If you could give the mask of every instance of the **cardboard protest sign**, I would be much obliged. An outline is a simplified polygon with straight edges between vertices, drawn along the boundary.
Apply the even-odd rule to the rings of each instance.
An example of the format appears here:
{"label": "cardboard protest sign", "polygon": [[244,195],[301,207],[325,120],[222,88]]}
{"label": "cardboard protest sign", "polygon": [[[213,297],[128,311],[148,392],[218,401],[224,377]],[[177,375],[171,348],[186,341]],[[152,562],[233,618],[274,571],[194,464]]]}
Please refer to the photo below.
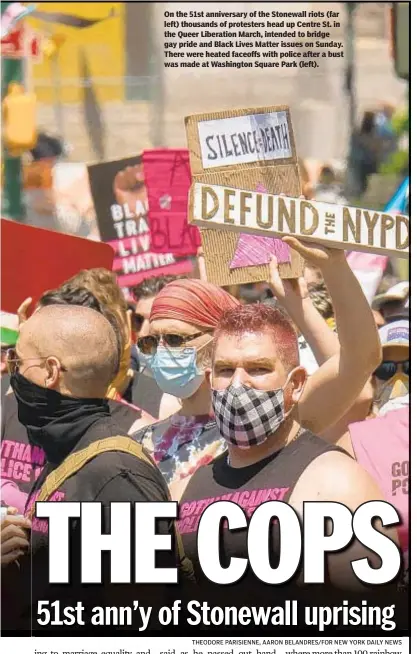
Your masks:
{"label": "cardboard protest sign", "polygon": [[[185,119],[193,184],[222,185],[239,189],[300,196],[301,188],[293,132],[288,106],[273,106],[275,107],[234,110],[190,116]],[[234,233],[213,229],[214,224],[202,226],[201,233],[206,267],[209,280],[220,285],[239,284],[269,280],[269,268],[267,264],[272,253],[277,256],[281,278],[301,276],[303,264],[301,257],[283,242],[265,235],[262,240],[255,234]],[[194,217],[189,214],[190,223]]]}
{"label": "cardboard protest sign", "polygon": [[347,250],[355,250],[407,257],[409,250],[409,218],[403,215],[350,207],[281,196],[197,182],[193,186],[190,196],[190,221],[201,226],[208,224],[222,229],[270,236],[293,235],[300,238]]}
{"label": "cardboard protest sign", "polygon": [[178,256],[195,255],[201,243],[199,230],[188,223],[187,215],[188,207],[188,194],[191,184],[191,175],[188,149],[164,149],[144,150],[143,155],[143,165],[148,201],[148,222],[150,230],[152,250],[157,253],[173,253]]}
{"label": "cardboard protest sign", "polygon": [[44,291],[55,288],[82,269],[101,267],[111,270],[114,256],[112,248],[105,244],[95,242],[82,238],[26,225],[1,218],[1,310],[10,313],[15,313],[20,305],[27,297],[32,297],[35,302]]}
{"label": "cardboard protest sign", "polygon": [[128,289],[137,284],[147,277],[163,274],[184,274],[192,271],[191,261],[178,259],[171,253],[157,253],[152,250],[150,233],[147,220],[148,206],[147,192],[144,177],[142,154],[137,156],[88,166],[88,172],[99,232],[102,240],[110,244],[115,252],[113,270],[117,273],[120,286]]}

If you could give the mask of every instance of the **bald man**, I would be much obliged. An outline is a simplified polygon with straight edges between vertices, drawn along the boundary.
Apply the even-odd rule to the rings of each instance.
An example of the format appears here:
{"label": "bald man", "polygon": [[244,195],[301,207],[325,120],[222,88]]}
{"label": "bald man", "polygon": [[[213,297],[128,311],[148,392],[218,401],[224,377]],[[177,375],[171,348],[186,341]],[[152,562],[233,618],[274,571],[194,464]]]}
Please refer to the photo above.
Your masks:
{"label": "bald man", "polygon": [[[119,367],[118,347],[114,330],[104,316],[87,307],[54,305],[40,309],[22,326],[15,352],[9,355],[8,363],[11,375],[11,384],[17,399],[19,420],[26,426],[30,443],[42,449],[46,458],[46,464],[31,489],[26,507],[27,512],[33,504],[47,476],[71,454],[87,447],[93,442],[122,434],[112,419],[107,401],[101,399]],[[2,602],[2,627],[6,629],[29,631],[32,627],[35,633],[42,628],[38,622],[38,602],[61,600],[61,606],[75,606],[80,601],[84,602],[86,618],[94,606],[131,606],[135,599],[156,606],[169,601],[164,587],[139,587],[135,585],[111,585],[106,581],[101,585],[89,587],[80,585],[80,521],[74,521],[71,530],[71,584],[63,586],[48,584],[48,522],[34,518],[31,524],[30,555],[20,552],[17,558],[19,567],[9,563],[3,571],[2,588],[8,601]],[[95,457],[64,482],[51,497],[50,501],[101,502],[104,507],[103,533],[110,533],[110,515],[109,506],[111,502],[156,502],[169,500],[165,482],[156,468],[130,454],[109,452]],[[163,551],[161,567],[175,567],[175,555]],[[172,533],[172,523],[161,524],[162,533]],[[104,559],[103,579],[108,578],[109,560]],[[141,621],[138,615],[138,624],[129,628],[137,630]],[[83,629],[79,624],[70,629]],[[22,464],[26,455],[22,452]],[[6,610],[12,608],[12,614]]]}
{"label": "bald man", "polygon": [[106,385],[110,382],[117,372],[119,361],[117,340],[114,330],[107,319],[96,311],[82,306],[63,306],[51,305],[41,309],[22,325],[17,348],[19,363],[19,372],[34,383],[62,394],[80,398],[100,398],[105,395]]}

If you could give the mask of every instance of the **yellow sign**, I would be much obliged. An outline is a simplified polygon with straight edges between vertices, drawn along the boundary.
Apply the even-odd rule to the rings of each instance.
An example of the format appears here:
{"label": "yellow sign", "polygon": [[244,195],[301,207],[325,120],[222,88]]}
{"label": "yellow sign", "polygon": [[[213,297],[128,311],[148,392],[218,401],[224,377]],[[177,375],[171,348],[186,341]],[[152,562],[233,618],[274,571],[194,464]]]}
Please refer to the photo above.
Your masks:
{"label": "yellow sign", "polygon": [[[33,67],[33,77],[37,98],[41,103],[51,104],[55,101],[53,76],[59,74],[61,89],[60,101],[64,103],[76,103],[82,100],[82,75],[80,67],[80,50],[84,52],[99,102],[122,100],[124,96],[125,52],[125,11],[123,2],[39,2],[36,8],[40,12],[50,13],[57,12],[86,19],[105,19],[89,27],[78,28],[31,17],[27,19],[30,24],[49,38],[59,35],[61,46],[56,54],[58,70],[54,70],[54,57],[45,59]],[[109,18],[112,11],[114,15]]]}

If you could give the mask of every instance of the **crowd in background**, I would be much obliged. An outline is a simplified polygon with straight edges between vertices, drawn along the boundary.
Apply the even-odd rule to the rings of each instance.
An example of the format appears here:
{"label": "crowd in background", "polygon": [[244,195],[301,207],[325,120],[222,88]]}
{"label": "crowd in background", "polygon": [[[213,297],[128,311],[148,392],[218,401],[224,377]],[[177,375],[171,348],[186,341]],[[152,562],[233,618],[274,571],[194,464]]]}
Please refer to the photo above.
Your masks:
{"label": "crowd in background", "polygon": [[[343,503],[354,509],[363,502],[380,498],[396,504],[403,520],[394,537],[408,560],[408,472],[393,478],[395,465],[408,469],[409,343],[409,282],[398,279],[395,269],[389,265],[370,307],[342,252],[305,245],[291,238],[287,241],[305,257],[304,276],[297,280],[280,280],[276,260],[270,260],[271,282],[226,289],[208,283],[201,264],[195,277],[150,277],[134,288],[127,302],[113,273],[103,269],[83,270],[56,289],[47,290],[35,306],[23,297],[18,316],[19,340],[2,342],[2,503],[10,509],[2,522],[3,589],[7,589],[11,628],[26,629],[30,606],[22,604],[19,585],[29,547],[41,570],[46,543],[29,536],[35,525],[30,510],[47,476],[74,451],[96,440],[122,434],[144,446],[155,468],[126,453],[109,452],[103,465],[91,463],[56,490],[65,500],[136,501],[174,499],[182,503],[181,526],[186,554],[199,578],[192,507],[239,492],[252,494],[269,488],[268,498],[283,499],[302,511],[303,502],[319,497]],[[313,186],[302,168],[304,196],[332,203],[346,203],[345,193],[360,197],[378,166],[397,146],[390,124],[391,106],[380,111],[366,113],[352,143],[345,189],[330,164],[322,167],[317,184]],[[61,155],[56,143],[42,138],[33,157]],[[262,595],[253,580],[242,591],[242,597]],[[227,543],[229,554],[236,555],[243,545],[235,539]],[[340,585],[339,563],[329,572],[335,586]],[[350,587],[344,571],[341,585]]]}

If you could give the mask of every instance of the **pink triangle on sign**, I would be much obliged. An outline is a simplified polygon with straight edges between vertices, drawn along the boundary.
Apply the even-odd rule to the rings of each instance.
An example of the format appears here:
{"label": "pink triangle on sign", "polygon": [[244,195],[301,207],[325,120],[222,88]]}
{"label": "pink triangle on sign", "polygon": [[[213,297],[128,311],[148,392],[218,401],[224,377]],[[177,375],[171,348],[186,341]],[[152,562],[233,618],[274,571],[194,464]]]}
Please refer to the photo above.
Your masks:
{"label": "pink triangle on sign", "polygon": [[[278,263],[286,263],[290,262],[290,247],[280,239],[268,237],[249,235],[251,234],[241,234],[239,238],[234,256],[230,264],[230,269],[233,269],[265,264],[269,263],[271,254],[276,256]],[[256,188],[256,192],[267,192],[267,190],[261,183]]]}

